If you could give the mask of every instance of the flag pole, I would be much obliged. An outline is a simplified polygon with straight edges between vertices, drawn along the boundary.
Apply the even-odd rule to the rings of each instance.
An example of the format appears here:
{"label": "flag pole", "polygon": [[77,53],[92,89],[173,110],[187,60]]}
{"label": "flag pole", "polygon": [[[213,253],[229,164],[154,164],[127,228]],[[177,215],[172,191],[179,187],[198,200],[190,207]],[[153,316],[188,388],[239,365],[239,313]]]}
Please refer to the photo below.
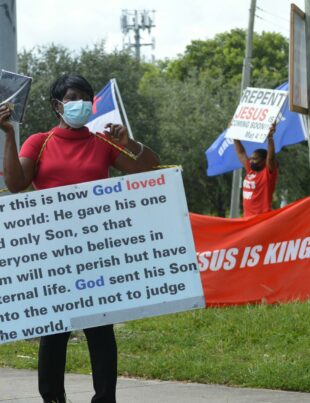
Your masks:
{"label": "flag pole", "polygon": [[120,104],[121,109],[125,122],[126,126],[128,130],[129,136],[132,139],[134,139],[132,132],[127,116],[125,109],[120,93],[117,83],[116,79],[111,79],[111,80],[114,85],[114,89],[115,87],[117,97]]}

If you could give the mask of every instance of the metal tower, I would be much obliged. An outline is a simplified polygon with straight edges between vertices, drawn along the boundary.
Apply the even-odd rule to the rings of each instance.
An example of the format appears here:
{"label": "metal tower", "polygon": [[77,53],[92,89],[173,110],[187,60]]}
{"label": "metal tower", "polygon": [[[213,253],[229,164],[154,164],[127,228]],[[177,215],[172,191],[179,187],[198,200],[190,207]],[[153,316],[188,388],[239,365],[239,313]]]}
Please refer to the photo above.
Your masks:
{"label": "metal tower", "polygon": [[[134,48],[135,55],[137,60],[141,60],[141,46],[151,46],[154,51],[155,47],[155,39],[151,37],[151,42],[147,43],[142,43],[143,39],[141,35],[141,31],[146,31],[149,38],[151,34],[151,29],[155,27],[154,21],[155,17],[155,10],[122,10],[121,21],[121,29],[124,36],[123,39],[123,48]],[[152,54],[152,60],[154,57]]]}

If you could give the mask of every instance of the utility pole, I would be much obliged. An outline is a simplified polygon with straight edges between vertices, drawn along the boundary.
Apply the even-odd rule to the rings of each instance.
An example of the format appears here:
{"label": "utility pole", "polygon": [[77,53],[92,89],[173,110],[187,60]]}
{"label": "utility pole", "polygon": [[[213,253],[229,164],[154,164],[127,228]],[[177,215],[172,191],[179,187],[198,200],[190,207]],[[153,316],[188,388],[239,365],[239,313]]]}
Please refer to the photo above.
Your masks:
{"label": "utility pole", "polygon": [[[142,37],[140,32],[147,30],[149,35],[151,34],[151,29],[155,27],[154,20],[155,11],[143,10],[122,10],[121,23],[121,28],[124,35],[124,48],[134,48],[136,60],[141,61],[141,46],[151,46],[154,51],[155,48],[155,41],[154,37],[150,43],[142,43]],[[134,43],[131,43],[131,38],[130,33],[133,32],[134,36]]]}
{"label": "utility pole", "polygon": [[[250,86],[251,72],[251,64],[253,45],[253,41],[254,23],[256,7],[256,0],[251,0],[251,3],[249,11],[249,18],[246,43],[245,56],[243,63],[242,79],[241,88],[241,96],[244,90],[244,89]],[[234,170],[233,175],[231,196],[230,213],[230,218],[235,218],[240,216],[240,193],[242,174],[242,169],[237,169],[239,170]]]}
{"label": "utility pole", "polygon": [[307,71],[307,91],[308,109],[307,122],[308,138],[309,160],[309,166],[310,164],[310,113],[309,115],[310,107],[309,109],[310,101],[310,0],[305,0],[305,16],[306,24],[305,22],[306,30],[306,55],[307,67],[306,65]]}
{"label": "utility pole", "polygon": [[14,72],[16,72],[17,66],[17,44],[16,21],[16,0],[0,0],[0,63],[0,68],[3,69]]}
{"label": "utility pole", "polygon": [[[16,15],[16,0],[0,0],[0,70],[2,69],[13,72],[17,72],[17,38]],[[3,131],[0,134],[0,189],[5,188],[2,174],[3,170],[4,136],[5,138]],[[16,141],[19,146],[19,129],[17,124],[14,125]]]}

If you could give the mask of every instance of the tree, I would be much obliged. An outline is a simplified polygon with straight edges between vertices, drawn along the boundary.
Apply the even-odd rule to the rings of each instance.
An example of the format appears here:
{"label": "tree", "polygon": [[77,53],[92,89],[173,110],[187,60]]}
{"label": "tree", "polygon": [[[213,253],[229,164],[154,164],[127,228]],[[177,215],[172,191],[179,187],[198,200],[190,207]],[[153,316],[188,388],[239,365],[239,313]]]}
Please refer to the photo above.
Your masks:
{"label": "tree", "polygon": [[[206,162],[204,152],[213,142],[228,124],[239,101],[241,76],[245,42],[245,31],[238,29],[217,35],[214,39],[203,41],[194,41],[187,46],[184,55],[175,60],[159,61],[155,64],[139,63],[129,54],[125,52],[106,53],[103,42],[74,54],[62,47],[54,46],[40,48],[19,54],[19,71],[34,78],[24,122],[21,132],[22,141],[31,133],[49,130],[57,122],[49,103],[49,86],[61,74],[71,72],[82,74],[91,82],[97,92],[112,78],[116,78],[135,138],[149,145],[158,152],[164,165],[182,165],[184,182],[190,211],[204,214],[214,214],[222,216],[228,213],[230,201],[231,173],[210,178],[206,176]],[[280,34],[264,33],[254,35],[252,86],[272,88],[287,80],[288,43]],[[283,195],[290,201],[309,195],[309,172],[306,146],[298,145],[294,147],[289,147],[278,155],[280,163],[280,177],[276,193],[278,206]]]}
{"label": "tree", "polygon": [[310,188],[309,157],[309,152],[308,145],[306,142],[299,144],[283,148],[277,156],[279,163],[279,181],[277,187],[278,200],[276,206],[278,207],[281,201],[284,200],[288,203],[307,196],[310,194]]}
{"label": "tree", "polygon": [[[187,47],[184,55],[175,60],[160,63],[146,73],[141,82],[140,88],[147,94],[153,106],[156,128],[156,133],[160,146],[160,154],[166,163],[174,162],[182,164],[184,169],[183,175],[190,209],[197,212],[222,215],[229,210],[231,178],[230,174],[210,178],[205,176],[204,152],[218,136],[227,125],[231,118],[239,101],[245,42],[245,31],[237,29],[217,35],[214,39],[203,41],[193,41]],[[288,41],[278,33],[262,33],[261,35],[255,34],[252,64],[252,86],[270,88],[274,88],[288,79]],[[308,164],[305,157],[305,147],[298,145],[279,154],[281,171],[277,192],[276,207],[280,205],[280,198],[284,193],[290,201],[309,195]],[[293,181],[297,171],[301,173],[298,181]],[[294,164],[294,170],[291,169],[290,164]]]}
{"label": "tree", "polygon": [[[210,77],[217,78],[220,74],[224,77],[226,82],[241,83],[243,61],[245,52],[246,35],[246,31],[241,29],[234,29],[230,31],[218,34],[213,39],[205,40],[194,40],[187,46],[184,55],[173,61],[168,65],[167,74],[171,77],[184,81],[195,68],[197,75],[206,74]],[[252,80],[251,84],[255,87],[260,87],[265,86],[272,89],[288,79],[288,51],[289,47],[287,39],[280,34],[274,33],[264,32],[261,34],[254,33],[253,46],[253,57],[251,61],[252,69]]]}
{"label": "tree", "polygon": [[224,215],[229,206],[228,185],[230,175],[222,176],[208,181],[206,175],[206,163],[204,152],[209,142],[214,139],[214,133],[219,133],[223,126],[227,124],[227,109],[230,113],[232,93],[235,95],[235,88],[226,87],[222,77],[217,80],[210,80],[207,76],[197,80],[194,72],[191,77],[184,81],[170,79],[167,75],[155,70],[148,74],[143,79],[140,87],[142,92],[150,97],[154,106],[154,119],[157,123],[156,134],[159,144],[161,160],[163,164],[181,165],[183,169],[183,176],[187,198],[190,210],[195,212]]}
{"label": "tree", "polygon": [[56,117],[51,108],[49,100],[49,89],[51,84],[59,75],[76,70],[76,59],[66,48],[53,45],[49,47],[42,47],[28,51],[23,51],[18,57],[19,72],[33,78],[28,104],[26,110],[24,123],[21,127],[21,143],[32,133],[47,131],[56,124]]}
{"label": "tree", "polygon": [[102,89],[111,78],[116,78],[130,123],[136,136],[143,142],[147,117],[142,112],[143,99],[138,90],[140,80],[145,70],[145,66],[139,63],[126,52],[115,52],[107,55],[104,48],[104,41],[90,49],[82,49],[79,54],[74,54],[64,47],[52,45],[22,52],[19,56],[19,69],[20,73],[31,76],[33,80],[25,117],[25,122],[21,128],[21,143],[29,135],[36,132],[47,131],[57,123],[56,117],[51,108],[49,101],[49,89],[54,80],[62,74],[67,73],[77,73],[83,75],[93,85],[95,93]]}

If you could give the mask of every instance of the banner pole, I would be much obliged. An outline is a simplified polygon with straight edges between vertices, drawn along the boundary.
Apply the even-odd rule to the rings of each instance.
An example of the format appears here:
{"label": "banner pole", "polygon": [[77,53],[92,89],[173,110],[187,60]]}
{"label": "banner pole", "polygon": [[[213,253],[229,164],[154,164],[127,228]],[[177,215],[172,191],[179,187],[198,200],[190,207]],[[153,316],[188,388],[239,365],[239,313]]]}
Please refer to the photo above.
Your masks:
{"label": "banner pole", "polygon": [[116,89],[116,93],[121,109],[125,122],[126,126],[128,130],[129,136],[132,139],[134,139],[132,131],[129,123],[125,109],[120,93],[117,83],[116,79],[111,79],[111,80],[114,85],[115,91]]}

